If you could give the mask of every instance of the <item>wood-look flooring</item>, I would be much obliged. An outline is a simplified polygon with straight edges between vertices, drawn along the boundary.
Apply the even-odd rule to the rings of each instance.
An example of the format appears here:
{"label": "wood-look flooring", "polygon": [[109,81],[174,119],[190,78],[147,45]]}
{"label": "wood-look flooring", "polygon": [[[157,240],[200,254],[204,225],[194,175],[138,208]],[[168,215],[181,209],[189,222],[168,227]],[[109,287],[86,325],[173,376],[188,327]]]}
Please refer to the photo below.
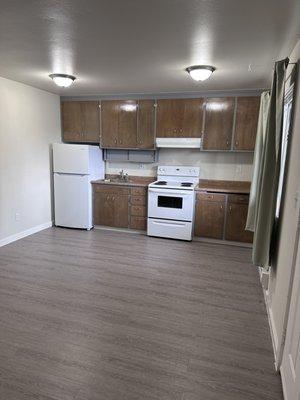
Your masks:
{"label": "wood-look flooring", "polygon": [[256,269],[250,265],[250,249],[196,242],[185,242],[154,238],[133,234],[96,230],[88,232],[55,228],[51,228],[0,249],[0,400],[277,400],[282,399],[280,377],[274,371],[272,349],[263,297]]}

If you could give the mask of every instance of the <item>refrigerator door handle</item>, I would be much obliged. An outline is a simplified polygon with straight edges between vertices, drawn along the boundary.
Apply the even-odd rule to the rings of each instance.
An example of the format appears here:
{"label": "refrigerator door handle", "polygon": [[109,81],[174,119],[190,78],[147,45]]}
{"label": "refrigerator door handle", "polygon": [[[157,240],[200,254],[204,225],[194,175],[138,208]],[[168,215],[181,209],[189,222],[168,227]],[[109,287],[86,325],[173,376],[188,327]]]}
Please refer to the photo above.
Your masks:
{"label": "refrigerator door handle", "polygon": [[89,175],[87,174],[81,174],[69,173],[65,173],[55,172],[55,174],[60,175],[64,176],[63,175],[75,176],[79,176],[83,177]]}

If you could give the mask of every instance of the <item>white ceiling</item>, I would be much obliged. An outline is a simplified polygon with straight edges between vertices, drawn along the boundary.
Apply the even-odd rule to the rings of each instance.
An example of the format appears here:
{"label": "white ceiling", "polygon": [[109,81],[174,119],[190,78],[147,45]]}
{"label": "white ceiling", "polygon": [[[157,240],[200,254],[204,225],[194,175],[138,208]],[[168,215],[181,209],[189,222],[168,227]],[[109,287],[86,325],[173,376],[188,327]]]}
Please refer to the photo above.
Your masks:
{"label": "white ceiling", "polygon": [[[300,0],[83,0],[0,0],[0,75],[40,88],[67,96],[136,93],[187,92],[215,90],[255,89],[264,88],[269,84],[273,62],[278,58],[287,56],[299,36]],[[209,80],[201,83],[194,82],[183,69],[192,64],[213,64],[217,69]],[[47,75],[58,72],[76,75],[78,79],[70,88],[62,90],[54,85]]]}

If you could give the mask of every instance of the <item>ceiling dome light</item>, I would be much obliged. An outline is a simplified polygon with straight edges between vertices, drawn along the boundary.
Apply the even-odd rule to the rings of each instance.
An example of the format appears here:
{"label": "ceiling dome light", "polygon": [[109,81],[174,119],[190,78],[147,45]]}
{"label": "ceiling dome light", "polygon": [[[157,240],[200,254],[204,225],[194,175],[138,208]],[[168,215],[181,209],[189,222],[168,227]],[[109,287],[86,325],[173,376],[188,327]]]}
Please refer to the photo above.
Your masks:
{"label": "ceiling dome light", "polygon": [[55,84],[61,87],[68,87],[75,81],[76,77],[71,75],[63,74],[50,74],[49,77],[53,80]]}
{"label": "ceiling dome light", "polygon": [[187,68],[186,69],[186,70],[189,74],[193,80],[198,81],[203,81],[209,78],[216,68],[212,66],[206,65],[198,65],[196,66],[191,66]]}

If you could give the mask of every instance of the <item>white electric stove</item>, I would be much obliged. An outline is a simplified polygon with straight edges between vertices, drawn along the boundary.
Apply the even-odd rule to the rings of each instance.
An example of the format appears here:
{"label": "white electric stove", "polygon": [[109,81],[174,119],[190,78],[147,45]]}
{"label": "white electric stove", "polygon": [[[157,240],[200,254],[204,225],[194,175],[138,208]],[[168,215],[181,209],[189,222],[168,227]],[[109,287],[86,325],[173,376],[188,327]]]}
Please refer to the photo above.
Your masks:
{"label": "white electric stove", "polygon": [[157,175],[158,180],[148,185],[148,214],[147,235],[162,237],[185,240],[192,240],[195,199],[195,188],[199,181],[200,167],[170,166],[158,166]]}

